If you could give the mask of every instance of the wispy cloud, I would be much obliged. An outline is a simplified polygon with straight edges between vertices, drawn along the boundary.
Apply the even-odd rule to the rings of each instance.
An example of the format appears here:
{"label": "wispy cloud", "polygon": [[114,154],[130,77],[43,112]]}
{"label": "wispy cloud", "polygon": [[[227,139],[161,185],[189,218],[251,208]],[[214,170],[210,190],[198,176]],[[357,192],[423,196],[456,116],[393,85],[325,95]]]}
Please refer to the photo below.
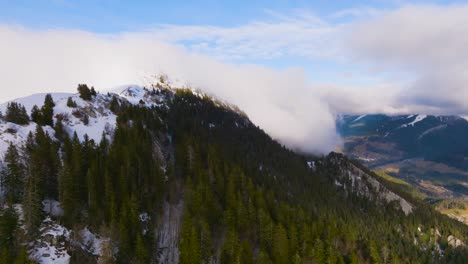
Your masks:
{"label": "wispy cloud", "polygon": [[255,21],[244,25],[232,27],[178,25],[161,25],[151,29],[147,33],[159,39],[170,42],[182,44],[189,49],[225,60],[269,59],[288,56],[313,58],[333,56],[337,52],[336,47],[333,43],[337,43],[336,38],[340,29],[340,25],[333,25],[310,13],[296,10],[293,14],[287,15],[271,11],[266,11],[272,17],[271,21]]}

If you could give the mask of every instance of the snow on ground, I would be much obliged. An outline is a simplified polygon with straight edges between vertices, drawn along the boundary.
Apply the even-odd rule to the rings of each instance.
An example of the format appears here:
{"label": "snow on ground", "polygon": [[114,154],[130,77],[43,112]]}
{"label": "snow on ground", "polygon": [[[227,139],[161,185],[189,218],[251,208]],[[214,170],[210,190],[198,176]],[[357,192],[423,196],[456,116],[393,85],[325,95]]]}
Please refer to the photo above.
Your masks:
{"label": "snow on ground", "polygon": [[[43,105],[45,97],[48,93],[37,93],[39,94],[35,94],[28,96],[24,97],[15,99],[8,102],[2,103],[0,105],[0,112],[1,110],[3,114],[4,112],[5,114],[7,106],[9,102],[14,101],[23,105],[29,113],[33,106],[36,105],[40,108]],[[67,97],[74,95],[71,93],[50,93],[54,101],[55,102],[64,98],[69,98]]]}
{"label": "snow on ground", "polygon": [[[110,140],[115,129],[117,117],[109,108],[114,97],[117,97],[120,102],[128,102],[132,104],[150,107],[167,107],[166,98],[158,87],[166,89],[170,89],[169,83],[158,84],[153,88],[147,88],[135,85],[120,86],[105,94],[99,94],[90,101],[86,101],[80,98],[78,94],[64,93],[51,93],[55,103],[54,112],[54,122],[60,119],[64,125],[64,129],[71,137],[76,132],[79,139],[83,141],[87,134],[89,139],[99,143],[102,138],[103,132]],[[0,121],[0,164],[10,142],[19,147],[24,144],[30,131],[34,133],[37,125],[33,122],[23,126]],[[13,100],[24,105],[28,112],[35,105],[42,107],[46,93],[42,94],[37,94]],[[48,126],[43,129],[54,139],[54,129]],[[69,97],[76,103],[77,107],[71,107],[67,106],[67,101]],[[5,113],[8,102],[0,104],[0,110]],[[85,125],[85,119],[90,121]]]}
{"label": "snow on ground", "polygon": [[154,107],[160,107],[165,105],[165,98],[161,95],[157,93],[158,89],[148,88],[143,87],[136,85],[130,85],[126,86],[122,86],[117,88],[113,90],[121,97],[126,99],[129,102],[134,105],[140,105],[148,107],[156,106]]}
{"label": "snow on ground", "polygon": [[66,228],[56,223],[48,216],[43,222],[39,230],[40,231],[40,235],[38,239],[30,244],[32,248],[29,250],[30,258],[36,260],[40,264],[68,264],[70,260],[70,256],[66,250],[66,244],[68,240],[69,242],[71,232]]}
{"label": "snow on ground", "polygon": [[[5,122],[0,122],[0,162],[3,162],[4,155],[10,143],[12,143],[17,147],[24,145],[30,132],[34,133],[36,129],[37,125],[31,121],[28,125],[18,125],[13,123]],[[55,132],[51,127],[47,126],[42,128],[53,138],[55,134]]]}
{"label": "snow on ground", "polygon": [[107,239],[101,238],[97,235],[91,232],[88,228],[84,228],[80,233],[81,237],[81,248],[86,251],[96,256],[102,255],[101,254],[102,246],[103,242]]}
{"label": "snow on ground", "polygon": [[365,117],[367,115],[362,115],[358,117],[351,122],[356,122]]}
{"label": "snow on ground", "polygon": [[417,115],[415,119],[407,125],[409,125],[413,126],[417,123],[421,121],[427,117],[427,115]]}
{"label": "snow on ground", "polygon": [[[67,104],[68,97],[55,102],[56,106],[54,108],[55,123],[57,118],[61,118],[65,128],[71,137],[76,132],[79,139],[83,141],[86,134],[91,139],[98,143],[101,140],[103,132],[108,136],[110,136],[115,128],[117,116],[109,110],[109,106],[112,100],[112,96],[102,95],[104,94],[99,94],[91,101],[86,101],[82,99],[77,95],[71,96],[72,100],[77,104],[77,108],[68,107]],[[88,124],[83,123],[85,116],[88,116],[89,120]]]}
{"label": "snow on ground", "polygon": [[[409,123],[401,125],[399,128],[405,128],[403,127],[413,126],[417,123],[423,120],[428,116],[426,115],[417,115],[413,121]],[[411,116],[412,117],[415,115]]]}

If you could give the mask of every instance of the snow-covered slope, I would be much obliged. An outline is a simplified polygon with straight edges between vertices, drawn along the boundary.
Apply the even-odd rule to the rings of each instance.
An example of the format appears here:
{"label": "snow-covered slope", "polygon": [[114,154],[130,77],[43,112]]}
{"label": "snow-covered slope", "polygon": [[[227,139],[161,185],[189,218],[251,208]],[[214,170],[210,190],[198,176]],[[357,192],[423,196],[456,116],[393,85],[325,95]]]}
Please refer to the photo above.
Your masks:
{"label": "snow-covered slope", "polygon": [[[33,106],[36,105],[40,107],[43,104],[45,96],[48,94],[46,93],[38,93],[32,95],[20,98],[19,98],[0,104],[0,112],[1,110],[4,114],[5,113],[7,106],[9,102],[14,101],[23,105],[29,113]],[[65,99],[74,94],[70,93],[50,93],[54,101],[56,102],[60,100],[65,98]]]}
{"label": "snow-covered slope", "polygon": [[[102,138],[103,134],[110,138],[116,126],[116,122],[117,116],[109,109],[114,97],[121,105],[126,103],[151,107],[167,107],[164,96],[160,92],[159,88],[153,89],[149,89],[135,85],[119,86],[106,94],[97,94],[91,101],[86,101],[80,98],[78,94],[64,93],[51,93],[55,103],[54,112],[54,123],[61,121],[66,132],[71,136],[75,133],[82,142],[87,134],[89,139],[98,143]],[[28,125],[19,125],[7,122],[0,119],[0,163],[2,160],[5,152],[9,144],[12,143],[18,147],[23,146],[29,133],[35,131],[37,124],[31,121]],[[34,105],[42,107],[46,93],[42,94],[37,94],[13,100],[25,106],[29,113]],[[43,129],[54,139],[54,128],[47,126]],[[0,111],[5,114],[9,101],[0,105]],[[76,103],[76,107],[71,107],[67,106],[67,101],[69,97]]]}

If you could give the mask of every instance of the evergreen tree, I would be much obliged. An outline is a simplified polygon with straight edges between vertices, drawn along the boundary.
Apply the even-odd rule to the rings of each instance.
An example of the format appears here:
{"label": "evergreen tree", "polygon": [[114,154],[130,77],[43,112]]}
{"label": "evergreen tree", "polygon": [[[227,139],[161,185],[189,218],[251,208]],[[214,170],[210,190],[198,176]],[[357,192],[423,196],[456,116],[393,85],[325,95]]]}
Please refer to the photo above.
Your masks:
{"label": "evergreen tree", "polygon": [[36,105],[35,104],[31,110],[31,120],[36,123],[38,124],[42,124],[42,114],[38,106]]}
{"label": "evergreen tree", "polygon": [[71,98],[73,97],[68,97],[67,102],[67,106],[71,108],[76,108],[77,106],[76,102]]}
{"label": "evergreen tree", "polygon": [[40,185],[39,180],[37,174],[33,172],[29,176],[27,180],[26,186],[26,190],[23,204],[24,216],[24,221],[29,235],[34,235],[37,231],[40,224],[42,220],[43,215],[42,206],[42,200],[40,194]]}
{"label": "evergreen tree", "polygon": [[90,90],[86,84],[79,84],[77,89],[79,94],[82,99],[88,101],[92,99],[93,94],[91,90]]}
{"label": "evergreen tree", "polygon": [[21,162],[20,156],[15,146],[11,143],[10,143],[6,152],[4,159],[5,164],[5,168],[0,176],[2,176],[1,181],[6,199],[7,202],[11,204],[19,202],[22,198],[24,185],[25,171],[23,164]]}
{"label": "evergreen tree", "polygon": [[379,251],[375,242],[373,241],[372,240],[369,244],[369,252],[373,263],[378,264],[382,263],[379,253]]}
{"label": "evergreen tree", "polygon": [[16,102],[9,102],[7,106],[5,117],[5,121],[15,123],[21,125],[25,125],[29,123],[29,118],[26,110],[24,106]]}
{"label": "evergreen tree", "polygon": [[49,94],[48,93],[45,97],[44,103],[41,109],[42,117],[42,125],[47,125],[52,127],[53,125],[53,116],[55,104],[51,95]]}
{"label": "evergreen tree", "polygon": [[280,224],[276,226],[273,238],[273,242],[272,253],[274,262],[279,264],[283,263],[287,263],[289,258],[289,251],[287,234],[284,228],[281,224]]}

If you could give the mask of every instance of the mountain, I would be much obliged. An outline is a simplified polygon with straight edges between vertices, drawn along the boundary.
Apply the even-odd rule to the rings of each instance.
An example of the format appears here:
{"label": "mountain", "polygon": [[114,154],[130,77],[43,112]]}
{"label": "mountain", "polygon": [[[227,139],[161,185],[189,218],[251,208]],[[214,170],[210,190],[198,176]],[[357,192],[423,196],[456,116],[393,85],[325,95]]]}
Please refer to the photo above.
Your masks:
{"label": "mountain", "polygon": [[456,219],[468,224],[468,211],[464,208],[468,206],[468,140],[468,120],[455,116],[403,115],[398,116],[376,115],[363,115],[359,116],[347,115],[341,115],[337,120],[337,127],[345,142],[343,150],[349,156],[362,162],[369,167],[382,173],[395,180],[407,182],[417,188],[410,191],[434,204],[436,209]]}
{"label": "mountain", "polygon": [[382,170],[389,174],[413,183],[433,196],[458,197],[468,194],[468,137],[468,121],[461,117],[453,116],[404,115],[400,116],[374,115],[364,115],[362,116],[341,116],[337,122],[338,130],[345,140],[344,152],[361,161],[372,168]]}
{"label": "mountain", "polygon": [[100,94],[84,85],[79,86],[80,93],[62,96],[52,95],[34,103],[40,107],[23,107],[20,102],[33,102],[39,95],[5,104],[0,124],[2,208],[0,214],[0,263],[324,263],[466,263],[468,259],[468,227],[441,214],[397,184],[376,174],[358,162],[338,153],[332,153],[321,157],[295,153],[277,142],[249,120],[247,116],[235,107],[189,89],[177,89],[162,81],[151,87],[128,86],[114,92]]}

